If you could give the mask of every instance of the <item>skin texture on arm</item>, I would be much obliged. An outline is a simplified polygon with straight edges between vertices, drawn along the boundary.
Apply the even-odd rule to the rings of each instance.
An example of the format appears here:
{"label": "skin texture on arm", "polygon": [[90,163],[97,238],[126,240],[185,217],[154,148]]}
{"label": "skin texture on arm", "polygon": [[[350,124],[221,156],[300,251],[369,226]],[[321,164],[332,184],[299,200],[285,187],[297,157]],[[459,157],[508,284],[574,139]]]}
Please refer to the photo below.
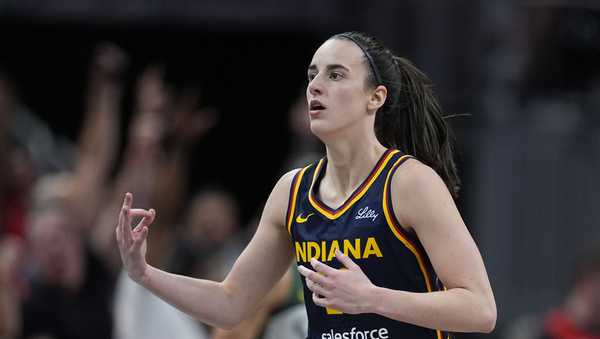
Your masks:
{"label": "skin texture on arm", "polygon": [[[256,233],[223,282],[216,282],[177,275],[162,271],[147,264],[145,259],[146,249],[145,242],[149,226],[155,215],[154,210],[131,209],[132,196],[127,194],[120,214],[116,234],[124,266],[130,277],[167,302],[201,321],[216,327],[230,328],[249,316],[258,307],[259,301],[263,299],[288,268],[292,258],[292,249],[288,234],[284,226],[288,199],[292,178],[296,171],[292,171],[282,177],[275,186],[266,204]],[[134,230],[130,229],[131,217],[144,217]]]}
{"label": "skin texture on arm", "polygon": [[445,185],[437,174],[430,168],[414,160],[408,160],[393,176],[391,193],[394,203],[394,211],[402,225],[412,225],[407,231],[414,231],[423,245],[438,276],[448,289],[444,291],[425,293],[417,293],[387,289],[373,285],[359,267],[348,257],[338,252],[335,256],[348,270],[337,270],[315,260],[311,262],[316,271],[301,267],[299,272],[307,278],[307,285],[313,292],[313,299],[317,305],[336,309],[346,313],[376,313],[392,319],[428,328],[459,332],[491,332],[495,326],[496,316],[496,306],[482,258],[459,213]]}
{"label": "skin texture on arm", "polygon": [[292,270],[288,270],[282,278],[268,295],[265,300],[256,312],[250,317],[240,323],[240,324],[229,330],[221,329],[216,329],[213,333],[211,339],[253,339],[258,337],[265,326],[273,309],[280,305],[285,301],[292,284]]}

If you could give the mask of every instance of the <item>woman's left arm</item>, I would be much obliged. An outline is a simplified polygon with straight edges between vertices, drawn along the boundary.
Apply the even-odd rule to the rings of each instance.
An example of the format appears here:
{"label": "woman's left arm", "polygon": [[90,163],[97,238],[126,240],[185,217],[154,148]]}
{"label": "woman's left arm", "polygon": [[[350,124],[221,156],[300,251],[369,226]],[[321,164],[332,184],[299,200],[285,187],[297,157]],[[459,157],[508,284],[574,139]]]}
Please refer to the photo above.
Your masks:
{"label": "woman's left arm", "polygon": [[481,255],[474,241],[466,227],[446,186],[434,170],[417,161],[409,160],[403,166],[399,167],[392,180],[391,192],[394,203],[394,212],[401,224],[409,226],[417,235],[429,257],[435,271],[447,290],[429,293],[413,293],[376,288],[374,298],[384,302],[375,302],[375,312],[390,318],[430,328],[442,329],[457,332],[491,332],[495,326],[497,312],[494,297]]}
{"label": "woman's left arm", "polygon": [[428,328],[459,332],[491,332],[495,327],[497,311],[494,298],[482,258],[476,245],[465,225],[447,188],[441,179],[431,168],[413,160],[409,160],[397,170],[392,180],[391,192],[394,203],[394,212],[401,224],[406,225],[415,232],[424,247],[437,274],[448,290],[425,293],[418,293],[395,290],[374,286],[355,263],[339,252],[337,256],[347,270],[337,270],[317,261],[312,262],[316,272],[300,267],[300,273],[307,277],[307,285],[313,292],[313,299],[317,305],[333,308],[346,313],[376,313],[392,319]]}

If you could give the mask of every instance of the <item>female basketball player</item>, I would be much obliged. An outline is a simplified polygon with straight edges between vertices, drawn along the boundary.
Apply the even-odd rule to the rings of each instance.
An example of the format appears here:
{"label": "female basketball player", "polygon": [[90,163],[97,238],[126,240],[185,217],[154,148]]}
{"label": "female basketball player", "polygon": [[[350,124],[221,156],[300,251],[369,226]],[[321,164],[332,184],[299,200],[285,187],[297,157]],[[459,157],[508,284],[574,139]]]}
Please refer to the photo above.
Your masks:
{"label": "female basketball player", "polygon": [[[281,277],[294,257],[303,278],[306,306],[309,319],[309,338],[331,339],[442,338],[444,331],[471,332],[491,332],[496,325],[496,305],[481,256],[453,201],[459,186],[448,129],[426,77],[408,61],[393,54],[374,39],[361,33],[351,32],[333,36],[318,48],[308,68],[307,96],[311,131],[326,145],[326,156],[317,163],[287,173],[277,183],[267,201],[256,234],[222,283],[171,274],[148,265],[145,260],[147,228],[154,220],[155,210],[132,209],[132,195],[126,193],[116,232],[124,267],[131,278],[171,304],[204,322],[219,327],[230,327],[252,314],[259,302]],[[144,218],[132,231],[131,219],[137,215]]]}

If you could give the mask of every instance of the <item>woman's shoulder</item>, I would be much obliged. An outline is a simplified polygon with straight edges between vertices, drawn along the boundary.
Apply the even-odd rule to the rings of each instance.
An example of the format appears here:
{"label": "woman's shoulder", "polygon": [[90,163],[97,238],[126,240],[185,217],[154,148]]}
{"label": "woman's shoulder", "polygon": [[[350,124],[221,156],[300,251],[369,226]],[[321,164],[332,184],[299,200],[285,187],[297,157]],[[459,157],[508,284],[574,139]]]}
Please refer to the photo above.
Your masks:
{"label": "woman's shoulder", "polygon": [[293,181],[296,176],[303,168],[295,168],[288,171],[281,175],[273,189],[272,194],[278,194],[285,195],[289,194],[290,189]]}
{"label": "woman's shoulder", "polygon": [[392,186],[390,190],[394,203],[394,212],[402,225],[415,225],[415,220],[421,215],[435,209],[451,200],[449,193],[442,179],[433,168],[416,159],[411,158],[399,167],[392,179]]}
{"label": "woman's shoulder", "polygon": [[427,165],[416,158],[412,157],[400,165],[394,174],[393,172],[392,183],[396,191],[405,194],[409,193],[413,195],[428,189],[435,189],[445,186],[441,178],[433,168]]}
{"label": "woman's shoulder", "polygon": [[278,183],[289,187],[294,179],[300,172],[308,170],[310,167],[314,167],[322,159],[320,158],[316,159],[310,159],[309,162],[304,162],[300,164],[296,163],[293,169],[286,172],[279,179]]}
{"label": "woman's shoulder", "polygon": [[282,175],[274,186],[270,194],[263,211],[263,215],[266,219],[271,220],[273,225],[284,225],[286,218],[286,212],[288,208],[290,192],[292,185],[294,179],[301,169],[300,167],[286,172]]}

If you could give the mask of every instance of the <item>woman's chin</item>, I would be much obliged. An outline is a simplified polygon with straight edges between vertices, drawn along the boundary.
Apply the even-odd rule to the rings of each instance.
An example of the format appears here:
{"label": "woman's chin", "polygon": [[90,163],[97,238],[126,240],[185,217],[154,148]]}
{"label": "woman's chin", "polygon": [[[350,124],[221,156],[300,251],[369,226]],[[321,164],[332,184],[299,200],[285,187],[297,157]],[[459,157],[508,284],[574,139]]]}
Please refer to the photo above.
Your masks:
{"label": "woman's chin", "polygon": [[335,129],[324,121],[315,119],[316,120],[311,120],[310,125],[310,129],[313,135],[314,135],[322,141],[324,142],[329,139],[332,138],[335,131]]}

